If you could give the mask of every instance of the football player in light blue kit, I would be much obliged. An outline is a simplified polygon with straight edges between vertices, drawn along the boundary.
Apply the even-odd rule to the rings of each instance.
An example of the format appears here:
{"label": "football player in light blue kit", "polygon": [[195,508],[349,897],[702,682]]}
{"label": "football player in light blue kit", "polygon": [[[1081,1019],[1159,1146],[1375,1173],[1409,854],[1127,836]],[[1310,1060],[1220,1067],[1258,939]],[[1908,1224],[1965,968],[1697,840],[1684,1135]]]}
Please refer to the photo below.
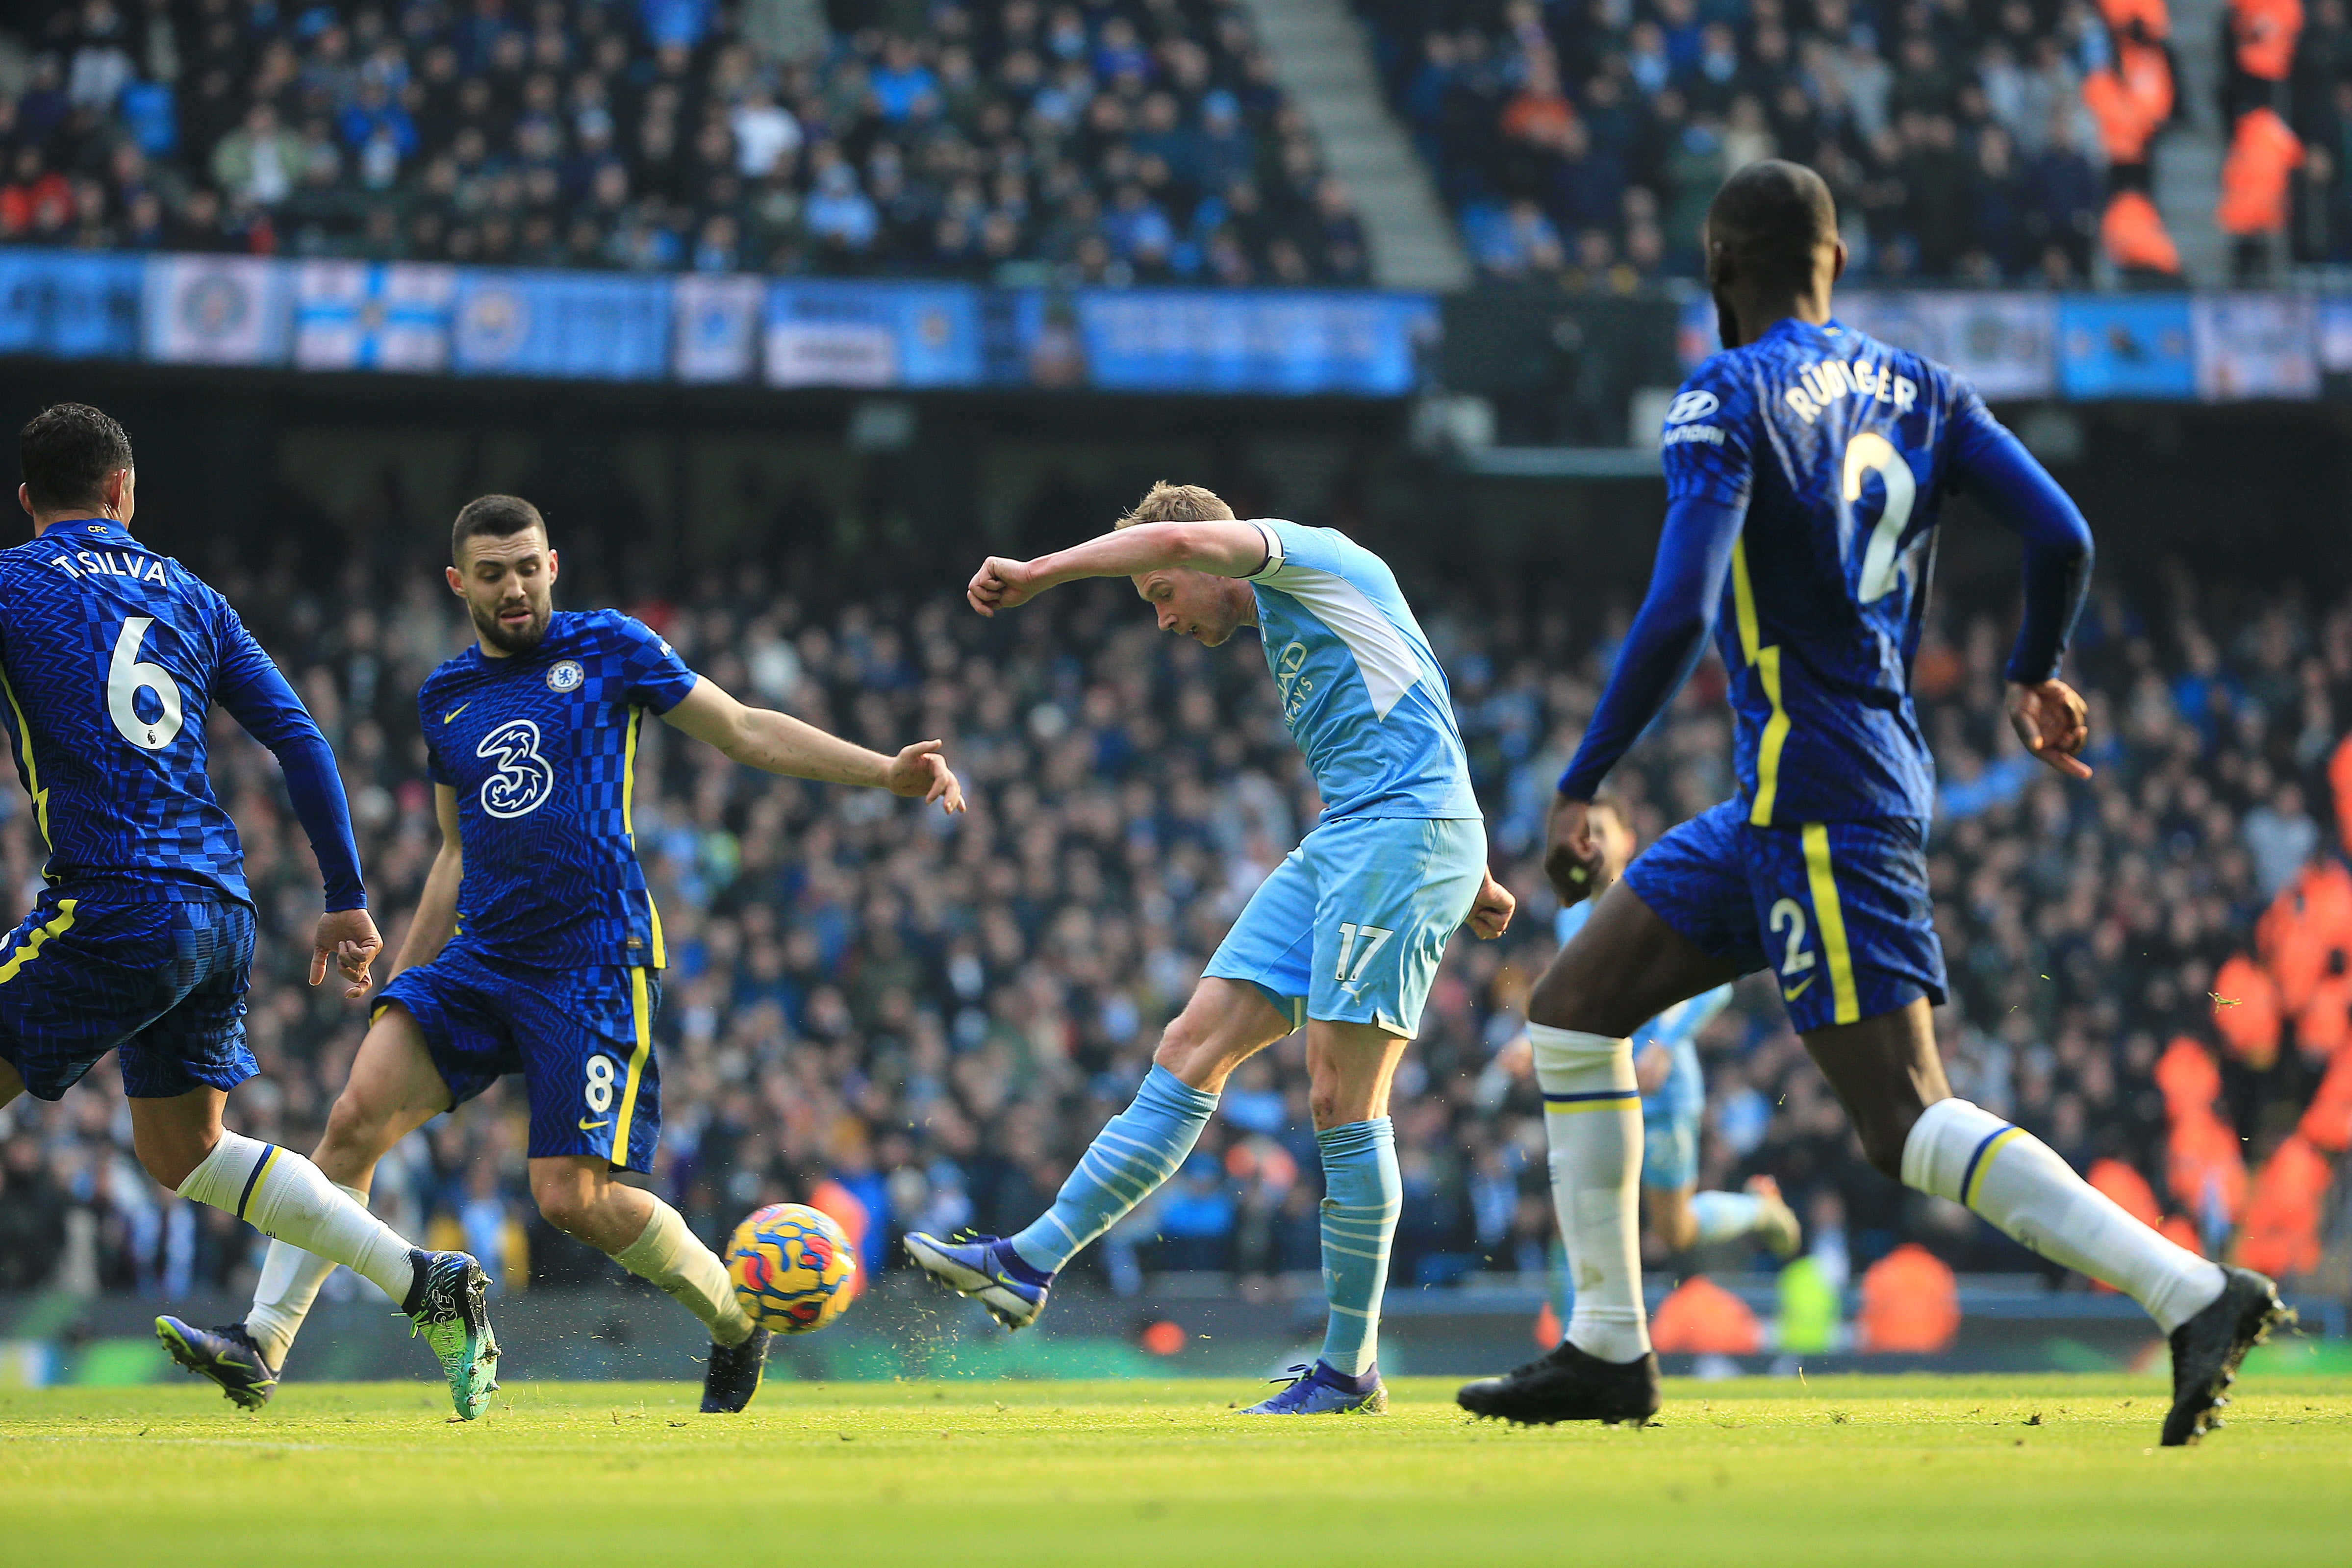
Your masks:
{"label": "football player in light blue kit", "polygon": [[[1699,1136],[1705,1108],[1705,1081],[1695,1043],[1699,1035],[1729,1004],[1733,987],[1727,984],[1675,1004],[1634,1031],[1633,1076],[1642,1098],[1643,1145],[1640,1181],[1653,1233],[1671,1254],[1752,1235],[1761,1237],[1779,1258],[1793,1255],[1800,1238],[1800,1225],[1769,1176],[1752,1177],[1744,1192],[1698,1191]],[[1635,836],[1622,808],[1612,795],[1596,796],[1589,815],[1597,855],[1591,875],[1596,893],[1621,876],[1636,849]],[[1594,904],[1591,898],[1560,909],[1556,917],[1556,938],[1563,948],[1589,919]]]}
{"label": "football player in light blue kit", "polygon": [[1055,1272],[1178,1170],[1210,1117],[1227,1076],[1248,1057],[1302,1026],[1307,1030],[1311,1107],[1326,1175],[1320,1229],[1329,1323],[1320,1358],[1250,1414],[1381,1413],[1387,1403],[1375,1362],[1381,1301],[1402,1194],[1388,1106],[1391,1081],[1453,932],[1465,922],[1486,939],[1507,926],[1514,900],[1486,871],[1486,840],[1444,674],[1387,565],[1338,532],[1276,521],[1242,521],[1209,490],[1160,483],[1110,533],[1034,561],[987,560],[967,592],[982,615],[1016,606],[1064,581],[1128,575],[1165,629],[1217,647],[1244,625],[1258,626],[1286,721],[1325,798],[1321,821],[1257,890],[1213,956],[1185,1010],[1167,1027],[1136,1100],[1098,1134],[1045,1215],[1015,1236],[950,1243],[916,1232],[905,1243],[917,1264],[1016,1329],[1036,1319]]}

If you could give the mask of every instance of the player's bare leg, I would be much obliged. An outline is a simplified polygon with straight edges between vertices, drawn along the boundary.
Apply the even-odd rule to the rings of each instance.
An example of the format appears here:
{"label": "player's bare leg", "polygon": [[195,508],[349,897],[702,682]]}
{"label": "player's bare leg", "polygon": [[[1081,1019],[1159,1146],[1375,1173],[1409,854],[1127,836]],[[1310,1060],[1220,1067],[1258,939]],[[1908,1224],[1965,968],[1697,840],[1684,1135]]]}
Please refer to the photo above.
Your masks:
{"label": "player's bare leg", "polygon": [[1792,1257],[1801,1238],[1801,1224],[1781,1196],[1775,1179],[1760,1174],[1748,1180],[1741,1192],[1700,1191],[1695,1183],[1679,1188],[1646,1186],[1643,1189],[1653,1232],[1669,1253],[1676,1253],[1750,1235],[1760,1237],[1778,1258]]}
{"label": "player's bare leg", "polygon": [[1629,1036],[1665,1008],[1738,977],[1737,964],[1707,954],[1662,920],[1621,879],[1602,892],[1589,921],[1555,958],[1530,994],[1528,1036],[1546,1109],[1552,1192],[1575,1293],[1568,1331],[1558,1349],[1504,1377],[1478,1380],[1459,1390],[1457,1401],[1475,1414],[1547,1424],[1562,1420],[1643,1421],[1658,1408],[1657,1373],[1647,1333],[1639,1261],[1638,1178],[1642,1154],[1642,1121]]}
{"label": "player's bare leg", "polygon": [[1380,1312],[1402,1192],[1388,1106],[1393,1074],[1409,1041],[1374,1025],[1310,1020],[1307,1028],[1310,1106],[1326,1176],[1321,1210],[1321,1262],[1328,1310],[1326,1341],[1316,1363],[1292,1369],[1296,1376],[1280,1393],[1244,1412],[1252,1415],[1382,1414],[1388,1403],[1376,1364]]}
{"label": "player's bare leg", "polygon": [[1042,1311],[1055,1273],[1174,1173],[1192,1149],[1229,1075],[1247,1058],[1293,1032],[1294,1025],[1255,984],[1213,975],[1202,979],[1180,1016],[1168,1026],[1155,1052],[1153,1067],[1129,1109],[1107,1124],[1070,1173],[1050,1211],[1013,1237],[973,1237],[960,1241],[911,1232],[903,1243],[913,1262],[953,1290],[979,1301],[1009,1328],[1025,1327]]}
{"label": "player's bare leg", "polygon": [[2137,1300],[2169,1338],[2174,1359],[2175,1398],[2161,1435],[2168,1447],[2194,1441],[2208,1429],[2245,1352],[2290,1316],[2266,1277],[2199,1258],[2135,1219],[2085,1181],[2034,1136],[1949,1093],[1937,1051],[1928,1005],[1922,998],[1894,1013],[1805,1033],[1804,1044],[1852,1119],[1869,1161],[1882,1173],[1914,1188],[1961,1203],[2022,1244],[2060,1264],[2108,1284]]}

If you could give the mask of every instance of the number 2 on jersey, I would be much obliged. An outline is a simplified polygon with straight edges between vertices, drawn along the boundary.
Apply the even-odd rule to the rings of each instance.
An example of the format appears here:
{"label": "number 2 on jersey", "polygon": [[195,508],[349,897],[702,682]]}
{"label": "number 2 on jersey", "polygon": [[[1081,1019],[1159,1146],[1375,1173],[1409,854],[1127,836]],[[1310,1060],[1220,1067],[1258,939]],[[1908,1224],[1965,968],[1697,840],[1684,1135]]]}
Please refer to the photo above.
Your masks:
{"label": "number 2 on jersey", "polygon": [[1864,477],[1875,471],[1885,486],[1885,500],[1880,519],[1872,531],[1864,554],[1857,589],[1858,601],[1868,605],[1884,596],[1895,586],[1901,563],[1897,547],[1910,518],[1916,498],[1916,481],[1907,462],[1884,436],[1868,430],[1853,437],[1847,446],[1843,465],[1843,497],[1849,505],[1862,500]]}
{"label": "number 2 on jersey", "polygon": [[[125,620],[112,649],[106,690],[109,715],[118,731],[135,746],[147,751],[160,751],[170,744],[183,726],[183,700],[173,676],[161,665],[137,658],[153,617],[134,616]],[[152,721],[139,717],[137,696],[142,689],[151,692],[161,710],[160,717]]]}

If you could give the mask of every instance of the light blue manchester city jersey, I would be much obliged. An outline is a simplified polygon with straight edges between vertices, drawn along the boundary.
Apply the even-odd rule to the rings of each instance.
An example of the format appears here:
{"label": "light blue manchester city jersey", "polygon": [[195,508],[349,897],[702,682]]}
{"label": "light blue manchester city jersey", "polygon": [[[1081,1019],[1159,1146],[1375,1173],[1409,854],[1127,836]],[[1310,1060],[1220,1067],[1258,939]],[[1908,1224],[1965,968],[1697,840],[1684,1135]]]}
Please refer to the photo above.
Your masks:
{"label": "light blue manchester city jersey", "polygon": [[1284,719],[1309,764],[1325,803],[1324,820],[1382,817],[1481,820],[1445,677],[1387,563],[1335,531],[1276,520],[1255,520],[1269,546],[1267,563],[1247,579],[1255,590],[1265,654],[1280,694]]}

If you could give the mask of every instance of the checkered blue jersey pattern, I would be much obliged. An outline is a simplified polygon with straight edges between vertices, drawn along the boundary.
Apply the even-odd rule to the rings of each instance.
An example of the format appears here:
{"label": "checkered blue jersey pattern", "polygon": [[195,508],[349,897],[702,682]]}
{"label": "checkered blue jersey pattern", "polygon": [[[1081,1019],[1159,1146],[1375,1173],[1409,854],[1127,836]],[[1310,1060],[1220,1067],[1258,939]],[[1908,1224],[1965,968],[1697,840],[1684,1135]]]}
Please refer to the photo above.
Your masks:
{"label": "checkered blue jersey pattern", "polygon": [[0,721],[49,854],[43,874],[58,889],[101,888],[113,900],[226,899],[250,903],[237,832],[208,781],[205,716],[216,701],[285,763],[288,785],[326,877],[329,909],[362,908],[365,896],[331,749],[293,691],[224,598],[177,562],[146,548],[111,520],[60,520],[37,538],[0,552]]}
{"label": "checkered blue jersey pattern", "polygon": [[659,636],[626,614],[601,611],[554,613],[541,645],[524,655],[488,658],[474,646],[434,670],[419,692],[420,711],[431,776],[456,792],[463,866],[457,926],[476,952],[541,969],[611,965],[664,967],[662,929],[635,849],[632,792],[637,741],[646,712],[664,713],[690,693],[699,679]]}
{"label": "checkered blue jersey pattern", "polygon": [[1787,318],[1765,331],[1756,342],[1713,356],[1685,384],[1664,429],[1664,462],[1670,501],[1688,498],[1746,510],[1715,635],[1730,679],[1737,774],[1757,826],[1882,816],[1926,819],[1932,815],[1934,768],[1909,692],[1909,679],[1926,602],[1942,496],[1955,485],[1971,443],[2010,439],[1971,387],[1946,368],[1832,321],[1819,326]]}
{"label": "checkered blue jersey pattern", "polygon": [[1381,558],[1336,531],[1273,519],[1254,521],[1267,543],[1267,560],[1251,577],[1264,651],[1279,692],[1284,719],[1307,761],[1325,804],[1324,822],[1356,817],[1482,821],[1444,672],[1391,570]]}

